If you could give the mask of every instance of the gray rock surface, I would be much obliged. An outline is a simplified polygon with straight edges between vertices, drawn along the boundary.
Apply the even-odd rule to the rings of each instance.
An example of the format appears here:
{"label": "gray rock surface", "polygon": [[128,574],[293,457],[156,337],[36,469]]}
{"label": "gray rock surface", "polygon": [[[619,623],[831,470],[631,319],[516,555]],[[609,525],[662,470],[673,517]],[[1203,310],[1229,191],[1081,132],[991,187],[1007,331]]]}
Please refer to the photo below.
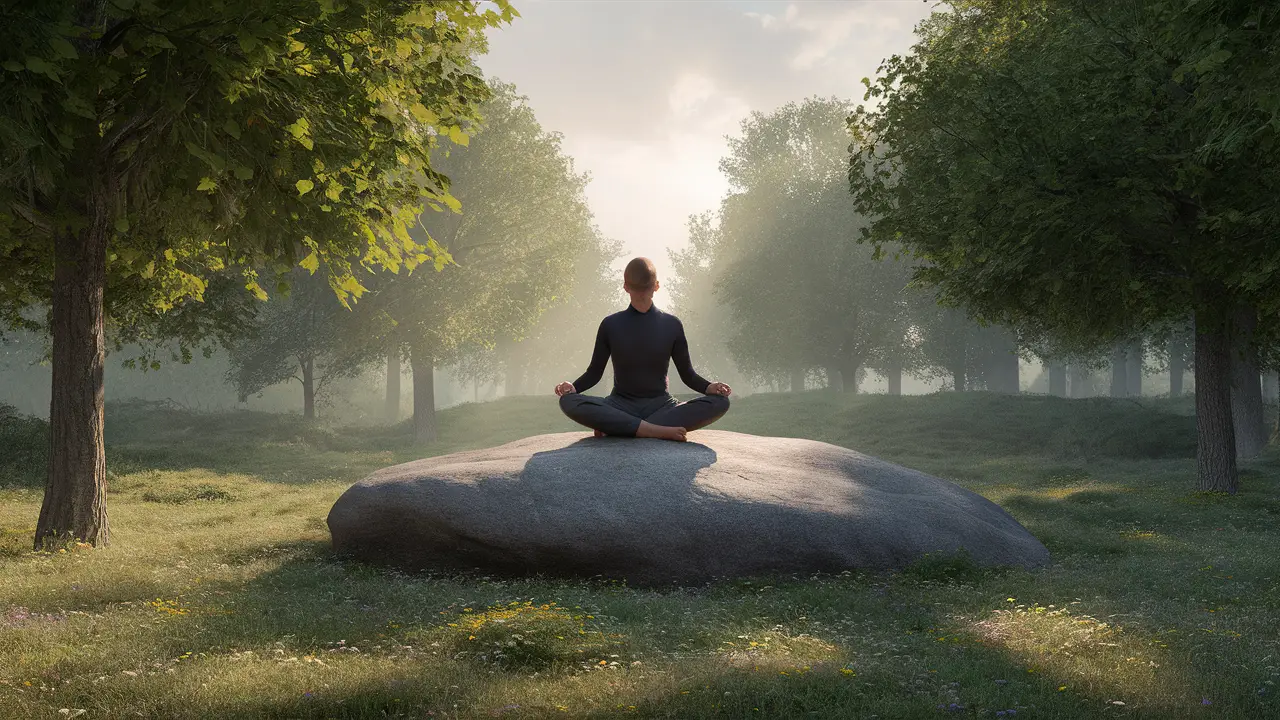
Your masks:
{"label": "gray rock surface", "polygon": [[336,551],[362,560],[411,569],[460,568],[622,578],[634,584],[697,583],[719,577],[905,566],[928,552],[967,550],[977,564],[1035,567],[1050,561],[1046,548],[1003,509],[983,497],[944,480],[833,445],[814,441],[705,430],[691,433],[688,444],[646,439],[590,438],[579,432],[535,436],[493,448],[424,459],[383,469],[346,490],[327,517]]}

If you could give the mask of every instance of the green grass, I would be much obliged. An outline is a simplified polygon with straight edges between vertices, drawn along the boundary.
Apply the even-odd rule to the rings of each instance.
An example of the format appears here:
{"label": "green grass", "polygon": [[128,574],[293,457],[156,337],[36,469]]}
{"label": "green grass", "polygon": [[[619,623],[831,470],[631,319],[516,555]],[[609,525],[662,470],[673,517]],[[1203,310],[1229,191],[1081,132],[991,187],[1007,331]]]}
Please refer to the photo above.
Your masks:
{"label": "green grass", "polygon": [[742,398],[718,428],[829,441],[949,478],[1005,506],[1052,550],[1055,563],[1042,571],[979,570],[960,558],[928,558],[901,572],[758,578],[657,592],[603,580],[566,581],[462,575],[411,576],[337,560],[330,555],[324,517],[338,495],[365,472],[404,460],[572,428],[549,399],[520,398],[444,411],[440,443],[415,448],[406,428],[305,427],[298,418],[250,413],[197,415],[152,404],[118,405],[107,409],[112,547],[41,555],[27,552],[38,511],[44,427],[15,417],[0,420],[0,717],[170,718],[487,717],[852,718],[998,717],[1011,708],[1017,717],[1261,718],[1280,713],[1280,456],[1272,452],[1246,465],[1240,494],[1234,497],[1194,495],[1194,425],[1186,402],[1081,400],[965,395],[845,397],[810,393]]}

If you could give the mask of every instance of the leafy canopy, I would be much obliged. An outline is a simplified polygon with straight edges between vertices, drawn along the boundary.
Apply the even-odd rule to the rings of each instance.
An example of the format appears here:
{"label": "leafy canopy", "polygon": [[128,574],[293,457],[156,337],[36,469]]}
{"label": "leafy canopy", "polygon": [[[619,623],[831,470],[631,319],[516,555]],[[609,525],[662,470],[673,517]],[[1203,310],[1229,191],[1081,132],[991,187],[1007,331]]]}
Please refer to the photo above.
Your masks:
{"label": "leafy canopy", "polygon": [[506,1],[346,0],[21,0],[0,6],[0,272],[0,324],[31,324],[23,309],[48,302],[53,233],[101,225],[109,232],[107,309],[112,316],[166,311],[185,300],[201,300],[213,275],[236,271],[258,297],[267,297],[257,272],[283,276],[296,264],[312,271],[326,265],[333,288],[344,302],[364,290],[351,270],[359,265],[396,270],[445,256],[437,242],[409,233],[422,207],[457,207],[446,180],[432,165],[432,150],[445,141],[466,145],[477,106],[489,93],[470,57],[484,49],[483,30],[513,19],[515,12]]}

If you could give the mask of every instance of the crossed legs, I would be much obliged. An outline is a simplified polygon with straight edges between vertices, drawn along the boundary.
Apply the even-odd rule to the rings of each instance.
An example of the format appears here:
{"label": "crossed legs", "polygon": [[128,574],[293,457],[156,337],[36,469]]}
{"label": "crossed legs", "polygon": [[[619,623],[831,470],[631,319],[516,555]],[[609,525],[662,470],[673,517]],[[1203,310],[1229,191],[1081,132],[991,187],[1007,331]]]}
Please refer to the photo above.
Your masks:
{"label": "crossed legs", "polygon": [[714,422],[726,413],[729,407],[729,398],[717,395],[706,395],[684,403],[668,402],[659,404],[657,408],[631,407],[610,397],[604,398],[572,393],[560,396],[560,408],[570,419],[594,430],[599,434],[629,437],[650,437],[684,441],[686,431],[702,428]]}

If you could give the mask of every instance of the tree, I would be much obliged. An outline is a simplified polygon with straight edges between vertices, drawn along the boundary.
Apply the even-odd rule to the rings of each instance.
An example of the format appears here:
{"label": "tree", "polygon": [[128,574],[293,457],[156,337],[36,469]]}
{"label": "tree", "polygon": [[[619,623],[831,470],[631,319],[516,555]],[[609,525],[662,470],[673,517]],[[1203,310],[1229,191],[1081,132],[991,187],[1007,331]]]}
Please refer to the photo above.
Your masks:
{"label": "tree", "polygon": [[485,11],[476,3],[415,0],[346,0],[342,3],[293,0],[25,0],[0,6],[0,255],[6,268],[0,280],[0,316],[12,324],[26,306],[50,306],[54,395],[51,405],[52,462],[34,544],[48,547],[72,538],[102,545],[109,539],[104,497],[102,375],[107,318],[141,306],[159,313],[201,299],[210,274],[238,269],[250,290],[265,298],[258,275],[325,265],[342,300],[361,294],[351,264],[409,268],[441,252],[433,242],[410,239],[407,229],[424,201],[450,204],[446,178],[432,168],[430,151],[443,137],[463,142],[474,106],[487,92],[469,57],[484,49],[482,30],[514,17],[505,0]]}
{"label": "tree", "polygon": [[574,171],[572,160],[562,153],[560,135],[542,129],[526,99],[516,94],[514,86],[494,82],[491,98],[482,105],[483,127],[467,148],[454,149],[436,162],[451,177],[451,192],[463,203],[460,215],[425,211],[417,223],[448,249],[453,260],[438,273],[415,272],[389,279],[367,310],[389,316],[410,364],[414,381],[414,422],[416,438],[425,443],[436,438],[433,368],[455,363],[477,347],[492,348],[506,333],[525,333],[541,315],[573,282],[575,260],[599,241],[583,191],[588,178]]}
{"label": "tree", "polygon": [[729,250],[725,245],[718,212],[709,211],[688,217],[687,226],[688,243],[682,250],[668,250],[670,273],[661,285],[671,298],[671,303],[685,327],[695,365],[704,376],[716,378],[737,388],[747,385],[747,377],[740,372],[729,350],[730,323],[726,322],[729,312],[719,299],[715,290],[727,265],[721,256]]}
{"label": "tree", "polygon": [[529,394],[548,393],[557,382],[576,377],[589,362],[593,347],[598,320],[624,306],[620,275],[611,266],[621,253],[620,245],[615,241],[604,238],[597,233],[587,248],[579,252],[575,259],[572,284],[547,309],[526,332],[509,334],[493,356],[493,377],[504,376],[507,394]]}
{"label": "tree", "polygon": [[1173,317],[1195,316],[1199,489],[1234,491],[1238,485],[1231,408],[1231,353],[1241,336],[1238,308],[1274,308],[1280,244],[1274,240],[1280,221],[1274,199],[1280,186],[1274,93],[1264,91],[1279,73],[1266,50],[1280,33],[1280,9],[1225,1],[1116,4],[958,0],[923,24],[913,53],[886,61],[866,95],[879,106],[859,109],[851,118],[857,149],[849,173],[860,210],[877,219],[866,238],[904,243],[926,263],[917,277],[981,317],[1050,336],[1085,353]]}
{"label": "tree", "polygon": [[863,221],[850,200],[845,180],[848,140],[843,121],[850,105],[843,100],[815,98],[783,106],[770,114],[756,113],[743,122],[741,137],[730,139],[730,154],[720,163],[733,188],[720,209],[719,229],[723,268],[717,279],[716,296],[730,311],[728,346],[738,365],[759,379],[780,372],[791,372],[793,390],[802,387],[807,372],[820,368],[841,374],[845,391],[856,391],[856,373],[878,361],[895,362],[887,348],[897,348],[905,341],[905,288],[910,269],[889,251],[882,254],[855,241]]}
{"label": "tree", "polygon": [[272,385],[292,380],[299,381],[303,398],[303,418],[315,420],[317,401],[323,399],[326,389],[335,379],[356,377],[382,355],[379,348],[364,342],[354,326],[355,316],[339,300],[330,288],[326,278],[298,269],[287,294],[268,303],[261,304],[254,324],[228,345],[231,366],[227,375],[242,400]]}

